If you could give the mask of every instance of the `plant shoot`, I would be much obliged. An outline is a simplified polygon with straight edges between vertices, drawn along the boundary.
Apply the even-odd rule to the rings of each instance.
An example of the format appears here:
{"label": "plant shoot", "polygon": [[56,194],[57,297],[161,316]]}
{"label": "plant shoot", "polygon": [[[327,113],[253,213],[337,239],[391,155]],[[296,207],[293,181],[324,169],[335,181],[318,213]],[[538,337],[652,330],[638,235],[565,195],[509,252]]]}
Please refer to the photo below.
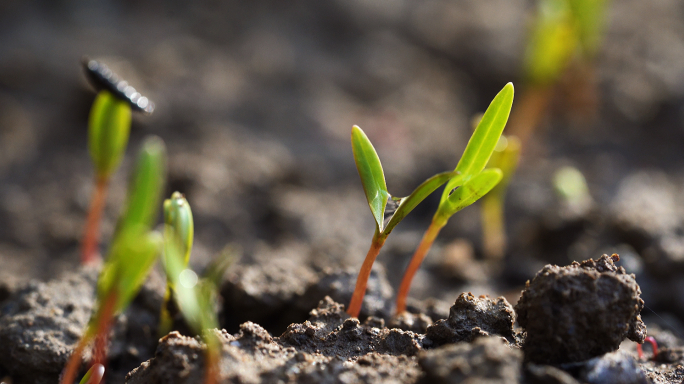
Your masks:
{"label": "plant shoot", "polygon": [[446,224],[452,215],[470,205],[489,192],[503,177],[502,171],[498,169],[485,169],[500,138],[509,116],[511,110],[514,94],[514,86],[509,82],[495,97],[485,112],[471,137],[455,170],[457,174],[448,181],[441,198],[439,205],[430,225],[426,231],[406,270],[397,295],[396,308],[397,314],[406,311],[406,301],[412,280],[440,231]]}

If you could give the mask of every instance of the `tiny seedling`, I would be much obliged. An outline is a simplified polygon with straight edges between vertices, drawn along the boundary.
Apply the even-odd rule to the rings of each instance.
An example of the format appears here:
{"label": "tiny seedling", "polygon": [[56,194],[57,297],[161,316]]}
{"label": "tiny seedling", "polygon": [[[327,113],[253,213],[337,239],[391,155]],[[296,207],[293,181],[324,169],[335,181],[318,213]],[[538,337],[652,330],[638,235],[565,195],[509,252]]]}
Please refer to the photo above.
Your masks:
{"label": "tiny seedling", "polygon": [[[648,337],[645,337],[644,341],[649,343],[651,346],[653,351],[653,355],[652,357],[654,360],[657,356],[658,352],[658,348],[657,343],[654,337],[650,336],[646,336]],[[637,344],[637,351],[639,359],[639,360],[643,360],[644,358],[642,344]]]}
{"label": "tiny seedling", "polygon": [[164,204],[165,221],[164,250],[164,261],[169,286],[173,287],[173,296],[187,323],[194,332],[199,335],[203,334],[206,345],[206,355],[205,384],[213,384],[218,382],[220,357],[221,353],[221,344],[216,335],[206,330],[218,328],[219,324],[215,308],[215,303],[220,283],[226,269],[232,262],[237,251],[232,248],[226,249],[207,269],[207,274],[200,280],[193,270],[187,268],[189,253],[188,245],[192,243],[192,217],[189,210],[189,205],[182,196],[176,192],[171,199],[166,200]]}
{"label": "tiny seedling", "polygon": [[[165,228],[165,239],[171,238],[172,234],[166,232],[171,231],[175,231],[175,236],[182,241],[179,246],[183,256],[183,269],[187,268],[191,254],[194,236],[194,225],[191,208],[184,196],[179,192],[174,192],[170,199],[165,200],[163,205]],[[174,282],[167,275],[167,286],[161,310],[160,318],[159,333],[160,337],[167,334],[171,330],[173,321],[169,309],[170,300],[175,288]],[[171,252],[166,249],[164,256],[164,262]],[[170,241],[165,241],[165,247],[169,247]]]}
{"label": "tiny seedling", "polygon": [[593,201],[584,175],[576,168],[569,166],[565,166],[555,171],[553,178],[553,183],[554,189],[564,204],[568,207],[577,212],[585,212],[592,207]]}
{"label": "tiny seedling", "polygon": [[129,185],[126,205],[119,220],[111,247],[98,279],[96,308],[81,339],[72,354],[62,376],[61,384],[72,384],[80,365],[82,353],[91,340],[95,340],[93,363],[105,365],[107,338],[113,317],[125,310],[136,295],[162,250],[163,242],[161,235],[151,230],[156,217],[165,177],[165,147],[162,140],[153,136],[144,141]]}
{"label": "tiny seedling", "polygon": [[[352,148],[355,162],[371,212],[375,220],[375,229],[370,248],[362,265],[347,312],[351,316],[355,317],[359,315],[373,264],[388,236],[398,223],[404,218],[421,202],[435,190],[457,174],[457,172],[446,172],[435,175],[424,182],[413,191],[408,197],[398,198],[391,196],[387,189],[383,169],[377,153],[367,136],[358,126],[353,126],[351,136]],[[395,210],[388,210],[388,205]],[[385,218],[388,213],[389,217]]]}
{"label": "tiny seedling", "polygon": [[506,250],[507,238],[505,230],[504,203],[506,191],[511,178],[515,172],[519,161],[521,144],[517,137],[513,136],[502,136],[499,141],[488,163],[488,168],[497,168],[501,170],[503,175],[501,181],[487,194],[482,198],[481,207],[481,213],[483,233],[483,243],[484,253],[487,258],[493,260],[500,260],[504,255]]}
{"label": "tiny seedling", "polygon": [[87,75],[91,82],[99,91],[90,111],[88,133],[88,144],[91,157],[95,167],[94,188],[86,223],[82,246],[82,263],[87,264],[96,261],[99,238],[99,226],[105,205],[108,184],[112,176],[119,167],[127,146],[131,123],[131,108],[150,114],[154,108],[154,104],[114,73],[105,65],[94,60],[85,60],[84,65]]}
{"label": "tiny seedling", "polygon": [[423,237],[407,268],[399,288],[396,305],[397,314],[406,311],[406,301],[412,280],[440,231],[452,215],[470,205],[489,192],[502,179],[503,173],[500,169],[485,168],[497,144],[508,119],[511,110],[514,94],[514,86],[509,82],[496,96],[488,107],[469,141],[455,170],[457,175],[449,180],[442,195],[439,205],[430,225]]}

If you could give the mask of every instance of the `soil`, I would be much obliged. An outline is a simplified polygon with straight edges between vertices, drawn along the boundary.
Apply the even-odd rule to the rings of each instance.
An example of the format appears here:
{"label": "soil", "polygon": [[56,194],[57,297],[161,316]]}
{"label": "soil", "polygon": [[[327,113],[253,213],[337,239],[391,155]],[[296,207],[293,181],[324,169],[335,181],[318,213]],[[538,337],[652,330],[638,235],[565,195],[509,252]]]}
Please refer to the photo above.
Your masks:
{"label": "soil", "polygon": [[[160,135],[169,147],[167,195],[177,190],[185,194],[193,209],[196,236],[190,265],[199,273],[228,243],[242,246],[243,256],[226,274],[220,296],[225,378],[238,374],[244,382],[468,382],[579,383],[630,382],[681,383],[684,378],[684,209],[684,162],[680,153],[684,135],[684,9],[678,0],[611,2],[603,43],[595,61],[598,102],[593,120],[567,113],[565,96],[556,97],[524,152],[522,162],[508,190],[505,208],[509,247],[501,264],[483,257],[478,205],[460,211],[442,231],[413,282],[407,313],[393,317],[394,294],[405,268],[437,206],[438,196],[431,196],[392,232],[376,263],[359,323],[346,319],[338,307],[348,302],[357,272],[370,244],[374,227],[351,155],[348,133],[353,123],[363,127],[379,152],[391,194],[402,197],[431,174],[453,169],[469,137],[472,117],[485,109],[494,94],[508,81],[516,83],[516,101],[525,92],[521,71],[527,30],[536,3],[530,0],[306,1],[270,2],[116,2],[85,3],[0,1],[0,383],[54,383],[92,308],[95,272],[79,269],[79,243],[94,181],[85,139],[88,114],[94,95],[79,66],[83,54],[104,62],[157,104],[152,116],[135,115],[127,157],[111,182],[103,219],[101,253],[106,254],[122,204],[135,152],[146,134]],[[155,272],[129,310],[117,319],[110,345],[106,382],[116,384],[134,380],[201,382],[202,341],[179,322],[175,332],[159,341],[156,328],[164,277]],[[592,198],[580,205],[569,204],[553,191],[553,172],[570,164],[585,175]],[[644,359],[638,360],[634,340],[641,340],[645,332],[662,346],[654,360],[647,345]],[[603,254],[620,254],[618,263],[598,258]],[[323,318],[310,312],[321,303]]]}

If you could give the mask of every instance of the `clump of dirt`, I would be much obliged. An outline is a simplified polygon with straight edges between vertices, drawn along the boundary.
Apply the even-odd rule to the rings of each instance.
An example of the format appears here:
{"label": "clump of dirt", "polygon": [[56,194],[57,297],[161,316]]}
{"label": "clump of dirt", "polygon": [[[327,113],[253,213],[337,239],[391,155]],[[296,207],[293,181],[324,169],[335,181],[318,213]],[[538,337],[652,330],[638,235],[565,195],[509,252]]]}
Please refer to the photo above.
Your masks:
{"label": "clump of dirt", "polygon": [[[420,372],[414,356],[423,349],[424,336],[408,331],[373,327],[348,316],[341,305],[326,297],[312,313],[310,319],[300,324],[291,324],[281,337],[272,337],[265,329],[251,322],[241,324],[239,333],[233,336],[224,331],[212,330],[224,344],[220,370],[222,381],[235,381],[243,383],[282,382],[322,383],[329,382],[385,383],[396,382],[416,382]],[[201,382],[204,370],[204,344],[199,339],[182,336],[174,331],[161,340],[154,359],[144,363],[127,376],[126,383],[182,383]]]}
{"label": "clump of dirt", "polygon": [[461,343],[448,345],[421,353],[419,363],[425,374],[421,382],[426,384],[477,383],[516,384],[521,382],[521,365],[523,356],[520,350],[514,347],[509,347],[504,339],[496,337],[481,337],[470,343]]}
{"label": "clump of dirt", "polygon": [[55,383],[67,361],[71,352],[81,337],[91,314],[95,301],[94,296],[95,284],[98,271],[93,268],[85,268],[76,272],[67,274],[64,278],[45,283],[33,281],[13,294],[3,306],[0,321],[0,364],[14,376],[27,382],[38,383]]}
{"label": "clump of dirt", "polygon": [[471,293],[462,293],[451,308],[447,319],[437,321],[427,328],[426,337],[436,345],[442,345],[448,343],[454,343],[463,341],[470,342],[478,337],[496,334],[502,336],[511,343],[516,344],[515,333],[513,328],[516,316],[512,306],[502,296],[495,300],[485,296],[477,298]]}
{"label": "clump of dirt", "polygon": [[603,255],[596,261],[591,259],[564,267],[547,265],[538,273],[532,281],[528,281],[519,301],[515,308],[518,315],[518,322],[526,333],[523,349],[526,361],[540,363],[553,364],[584,361],[618,349],[621,342],[626,338],[641,343],[644,339],[646,330],[640,316],[644,303],[640,296],[641,291],[633,275],[626,273],[623,267],[618,267],[613,263],[619,260],[619,255]]}

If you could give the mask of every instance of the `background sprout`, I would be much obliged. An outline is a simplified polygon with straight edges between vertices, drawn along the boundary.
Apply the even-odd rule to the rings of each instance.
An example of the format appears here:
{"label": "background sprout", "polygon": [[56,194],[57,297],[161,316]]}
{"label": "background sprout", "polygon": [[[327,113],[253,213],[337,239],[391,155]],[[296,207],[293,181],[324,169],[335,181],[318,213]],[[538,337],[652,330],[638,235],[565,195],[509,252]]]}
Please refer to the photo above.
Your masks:
{"label": "background sprout", "polygon": [[95,186],[87,219],[82,248],[82,263],[89,263],[95,260],[97,250],[99,234],[99,225],[105,204],[107,187],[112,174],[117,170],[127,146],[131,122],[131,111],[128,103],[117,98],[108,91],[101,91],[97,96],[91,109],[89,121],[88,142],[90,154],[95,167]]}
{"label": "background sprout", "polygon": [[215,303],[222,277],[228,267],[233,262],[238,251],[233,247],[227,247],[222,253],[207,269],[207,274],[202,279],[198,279],[194,271],[187,269],[187,261],[184,256],[186,240],[178,236],[178,232],[167,222],[165,226],[165,266],[169,284],[174,287],[174,297],[179,308],[189,326],[195,334],[204,335],[206,346],[206,357],[205,384],[212,384],[218,382],[219,364],[221,353],[221,343],[214,333],[205,331],[218,328],[219,323],[215,308]]}
{"label": "background sprout", "polygon": [[519,161],[521,144],[517,137],[513,136],[502,136],[489,161],[488,167],[501,169],[503,175],[501,181],[487,194],[483,198],[481,202],[481,209],[483,233],[483,246],[485,257],[492,260],[500,260],[504,255],[506,250],[507,238],[505,228],[504,204],[506,191],[511,178],[515,172]]}
{"label": "background sprout", "polygon": [[397,297],[396,308],[397,314],[406,311],[406,301],[412,280],[440,231],[452,215],[473,203],[486,194],[502,179],[503,173],[498,169],[484,169],[490,158],[497,144],[508,119],[511,110],[514,94],[514,88],[512,83],[508,83],[496,96],[488,107],[469,141],[455,170],[459,174],[450,179],[445,188],[441,198],[440,203],[429,227],[425,233],[407,268],[401,283]]}
{"label": "background sprout", "polygon": [[553,180],[553,185],[556,192],[562,200],[566,207],[575,212],[583,212],[590,208],[593,203],[584,175],[576,168],[570,166],[566,166],[559,169],[554,173]]}
{"label": "background sprout", "polygon": [[164,183],[165,167],[165,148],[162,140],[157,137],[150,137],[145,140],[141,148],[134,173],[129,184],[127,202],[119,221],[109,253],[99,276],[97,288],[97,305],[82,337],[72,354],[63,374],[61,384],[73,383],[85,348],[91,340],[95,338],[94,363],[104,365],[108,333],[113,317],[124,310],[134,298],[150,271],[162,249],[163,240],[160,234],[151,230],[155,220]]}
{"label": "background sprout", "polygon": [[[361,308],[372,266],[387,237],[398,223],[432,192],[445,183],[451,178],[457,175],[457,172],[447,172],[438,174],[425,181],[407,197],[403,198],[392,197],[388,192],[381,163],[375,150],[367,136],[358,126],[353,126],[351,136],[352,148],[356,165],[371,212],[375,220],[376,227],[370,248],[362,265],[347,312],[350,316],[358,317]],[[396,208],[389,218],[385,219],[388,204]]]}
{"label": "background sprout", "polygon": [[[165,200],[163,204],[165,228],[164,239],[169,239],[173,236],[181,241],[178,245],[183,258],[183,269],[187,268],[192,248],[194,233],[194,226],[191,208],[184,196],[179,192],[174,192],[170,199]],[[172,294],[175,288],[173,281],[167,276],[167,286],[161,310],[160,318],[159,335],[162,336],[168,333],[171,329],[173,321],[170,314],[168,306]],[[164,261],[167,262],[167,255],[171,254],[170,250],[165,250],[165,254]],[[168,246],[169,241],[165,241],[165,246]]]}

